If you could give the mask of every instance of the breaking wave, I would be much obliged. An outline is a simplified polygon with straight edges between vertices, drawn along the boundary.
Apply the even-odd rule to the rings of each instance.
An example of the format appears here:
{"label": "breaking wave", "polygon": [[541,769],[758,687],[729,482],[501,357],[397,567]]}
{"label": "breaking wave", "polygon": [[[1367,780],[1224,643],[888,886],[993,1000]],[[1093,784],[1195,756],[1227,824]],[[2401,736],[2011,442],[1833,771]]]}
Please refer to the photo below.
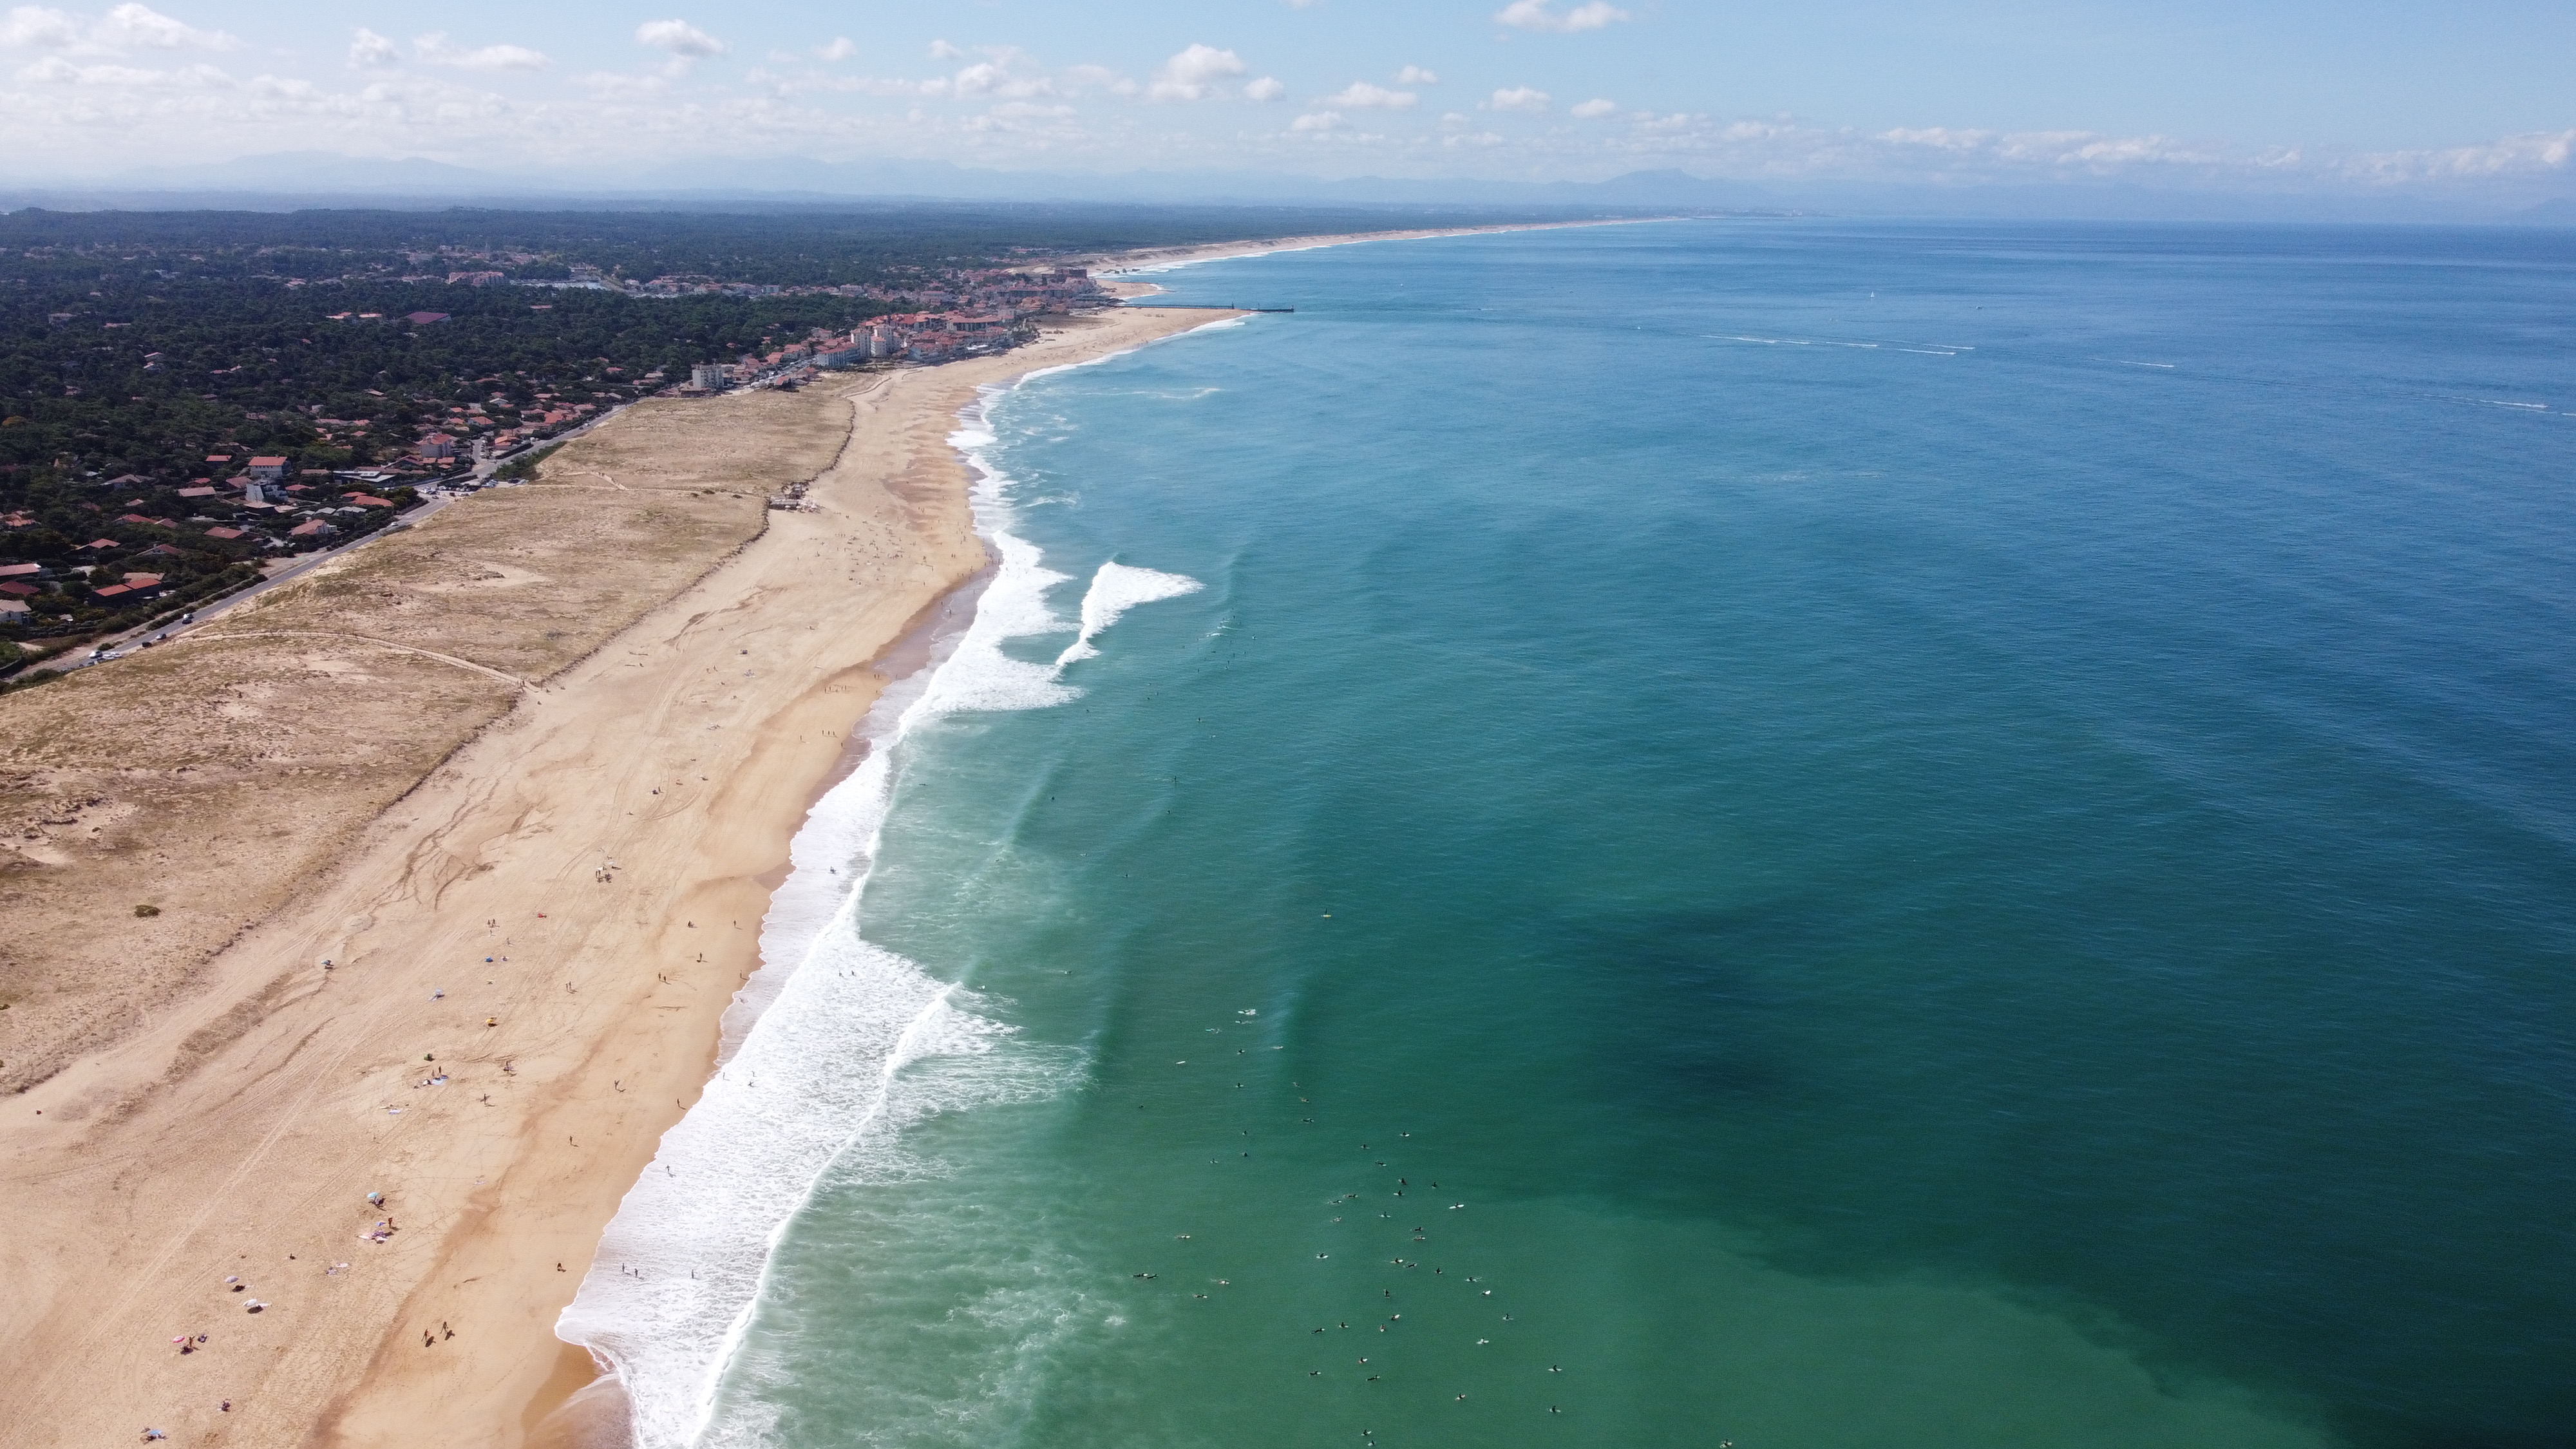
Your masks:
{"label": "breaking wave", "polygon": [[1202,589],[1200,581],[1186,576],[1120,564],[1113,561],[1101,563],[1080,606],[1078,638],[1055,661],[1056,671],[1073,662],[1098,656],[1093,640],[1117,621],[1128,609],[1143,603],[1184,596]]}
{"label": "breaking wave", "polygon": [[[827,1170],[865,1180],[902,1170],[896,1141],[907,1124],[968,1107],[1047,1095],[1070,1083],[1081,1067],[1069,1052],[1010,1045],[1014,1030],[984,1014],[975,994],[862,937],[858,904],[881,841],[898,755],[917,728],[945,714],[1043,709],[1079,696],[1058,676],[1068,662],[1097,655],[1095,639],[1132,606],[1197,591],[1196,579],[1113,563],[1100,565],[1081,607],[1078,629],[1049,608],[1047,593],[1070,576],[1044,567],[1039,547],[1011,533],[1010,480],[987,460],[989,408],[1008,388],[987,388],[950,439],[977,474],[971,493],[976,527],[998,560],[966,626],[933,640],[928,665],[883,692],[859,728],[868,749],[859,768],[819,799],[791,844],[791,874],[775,893],[760,936],[761,961],[723,1015],[716,1073],[699,1101],[663,1138],[651,1165],[622,1201],[556,1335],[593,1351],[628,1392],[637,1449],[673,1449],[736,1437],[716,1427],[717,1391],[751,1321],[775,1246]],[[1003,647],[1016,639],[1069,632],[1078,637],[1053,665],[1012,658]],[[931,1080],[906,1068],[936,1059],[948,1065]]]}

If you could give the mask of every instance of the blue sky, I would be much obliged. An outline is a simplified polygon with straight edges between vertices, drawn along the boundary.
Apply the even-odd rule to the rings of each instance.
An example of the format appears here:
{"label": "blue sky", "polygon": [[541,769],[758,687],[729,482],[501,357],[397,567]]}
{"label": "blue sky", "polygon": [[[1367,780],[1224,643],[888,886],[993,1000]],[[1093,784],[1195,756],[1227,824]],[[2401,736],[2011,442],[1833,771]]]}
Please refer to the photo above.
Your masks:
{"label": "blue sky", "polygon": [[52,178],[297,149],[409,157],[523,172],[638,172],[670,161],[733,157],[902,158],[1065,171],[1215,168],[1303,174],[1589,179],[1663,166],[1721,177],[1973,182],[2107,179],[2239,189],[2482,188],[2546,196],[2576,190],[2576,4],[2072,3],[2032,0],[1946,5],[1857,0],[1755,5],[1656,0],[1491,0],[1459,4],[1294,0],[1066,6],[995,0],[949,6],[750,3],[667,11],[585,0],[554,4],[130,1],[115,5],[17,5],[0,22],[0,171]]}

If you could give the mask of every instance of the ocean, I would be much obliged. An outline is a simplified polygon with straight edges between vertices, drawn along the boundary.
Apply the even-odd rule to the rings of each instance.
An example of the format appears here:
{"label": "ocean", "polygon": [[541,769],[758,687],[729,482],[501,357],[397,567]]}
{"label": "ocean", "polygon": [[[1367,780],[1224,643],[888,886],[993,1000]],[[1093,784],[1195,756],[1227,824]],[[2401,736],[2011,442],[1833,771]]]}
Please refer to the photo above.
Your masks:
{"label": "ocean", "polygon": [[650,1449],[672,1446],[1736,1446],[1765,1449],[2556,1445],[2576,1434],[2576,232],[1853,222],[1807,219],[1678,222],[1342,246],[1166,270],[1167,300],[1288,307],[998,390],[958,426],[1000,567],[866,723],[871,753],[800,835],[717,1078],[629,1198],[563,1327],[617,1363]]}

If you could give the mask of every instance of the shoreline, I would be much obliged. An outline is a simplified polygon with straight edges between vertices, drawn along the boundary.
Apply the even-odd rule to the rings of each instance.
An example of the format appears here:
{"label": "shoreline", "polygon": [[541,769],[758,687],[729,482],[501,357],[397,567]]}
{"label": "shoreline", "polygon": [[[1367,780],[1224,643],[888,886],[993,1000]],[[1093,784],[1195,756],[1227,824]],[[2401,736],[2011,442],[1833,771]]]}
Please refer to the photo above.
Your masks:
{"label": "shoreline", "polygon": [[[725,1011],[760,968],[759,927],[790,872],[789,851],[818,802],[862,765],[849,746],[888,686],[896,657],[936,667],[933,639],[993,564],[971,521],[967,467],[951,436],[985,392],[1241,316],[1227,309],[1111,309],[1066,322],[1012,353],[869,376],[833,392],[851,411],[840,455],[813,485],[818,513],[768,513],[751,541],[525,695],[372,821],[354,847],[218,953],[191,998],[22,1096],[0,1127],[0,1187],[27,1204],[0,1256],[19,1293],[0,1310],[0,1338],[19,1363],[18,1422],[55,1443],[155,1426],[203,1443],[411,1444],[425,1424],[469,1442],[573,1444],[624,1415],[599,1393],[593,1356],[554,1337],[555,1322],[661,1141],[711,1086]],[[1148,268],[1367,241],[1616,223],[1625,219],[1276,239],[1130,253],[1119,260]],[[235,1276],[267,1306],[246,1318],[223,1289]],[[191,1327],[213,1340],[183,1359],[169,1338]],[[378,1221],[396,1225],[386,1240],[351,1242]]]}
{"label": "shoreline", "polygon": [[[975,534],[991,563],[938,601],[898,646],[914,666],[890,677],[851,737],[856,743],[788,840],[789,868],[772,886],[755,968],[727,1009],[704,1096],[662,1136],[648,1165],[601,1234],[601,1250],[556,1326],[557,1337],[586,1349],[602,1370],[531,1431],[530,1444],[572,1446],[614,1439],[597,1421],[618,1421],[636,1444],[688,1443],[706,1407],[700,1399],[739,1348],[781,1231],[810,1201],[821,1180],[890,1110],[901,1065],[975,1042],[984,1027],[954,988],[860,937],[849,923],[874,869],[904,744],[914,728],[956,709],[1011,708],[993,690],[1029,689],[1028,666],[1007,661],[994,648],[1058,578],[1036,567],[1014,534],[1005,478],[983,462],[990,408],[1026,382],[1236,320],[1234,313],[1136,343],[977,384],[946,441],[974,478],[967,488]],[[985,612],[999,592],[998,618]]]}
{"label": "shoreline", "polygon": [[[945,438],[950,470],[962,477],[981,566],[932,596],[866,663],[876,683],[828,771],[812,782],[804,805],[779,842],[779,865],[759,879],[768,905],[746,969],[700,1059],[697,1096],[673,1112],[647,1153],[653,1160],[761,1019],[775,1006],[794,969],[764,983],[771,963],[766,941],[780,896],[800,873],[791,856],[824,805],[875,758],[888,758],[901,741],[903,709],[880,721],[890,696],[916,697],[928,688],[975,620],[982,598],[1003,570],[973,495],[984,480],[973,473],[980,463],[960,440],[966,429],[981,429],[988,406],[1037,376],[1089,365],[1242,319],[1249,314],[1225,308],[1157,308],[1188,320],[1150,328],[995,378],[968,381]],[[551,1332],[560,1353],[553,1371],[517,1413],[523,1449],[626,1449],[634,1443],[633,1404],[617,1370],[597,1349],[562,1338],[564,1320],[576,1305],[567,1301]],[[856,903],[874,866],[874,826],[865,862],[838,901],[833,918]],[[796,967],[803,966],[829,922],[806,930],[794,949]],[[595,1228],[595,1264],[627,1196]],[[1312,242],[1318,246],[1398,237],[1367,235]],[[918,370],[929,375],[966,366],[962,361]],[[813,1190],[811,1179],[796,1188],[799,1205]],[[924,402],[921,416],[935,418],[937,405]],[[1001,362],[1020,355],[1016,352],[974,361]],[[1093,317],[1134,315],[1116,308]],[[640,1184],[650,1159],[632,1177]]]}
{"label": "shoreline", "polygon": [[1206,262],[1373,242],[1438,239],[1467,236],[1605,226],[1640,225],[1693,219],[1680,214],[1650,216],[1584,219],[1316,235],[1139,249],[1093,258],[1074,258],[1093,264],[1095,280],[1122,297],[1157,294],[1164,289],[1154,284],[1111,280]]}
{"label": "shoreline", "polygon": [[[588,1355],[553,1338],[554,1319],[660,1138],[705,1089],[722,1011],[754,967],[757,931],[795,833],[887,680],[876,666],[988,561],[967,523],[963,469],[946,440],[978,385],[1130,348],[1230,313],[1128,312],[1068,324],[1009,354],[864,378],[837,392],[851,412],[839,458],[813,486],[814,513],[769,512],[753,541],[536,688],[395,802],[336,863],[218,954],[193,997],[20,1097],[0,1126],[0,1187],[19,1205],[0,1258],[18,1291],[0,1311],[0,1335],[20,1369],[12,1407],[32,1442],[86,1442],[148,1424],[193,1442],[411,1445],[433,1423],[461,1442],[512,1444],[594,1376]],[[183,1330],[210,1336],[186,1357],[170,1341]],[[386,1241],[352,1241],[389,1220]]]}
{"label": "shoreline", "polygon": [[[941,649],[970,625],[981,595],[999,571],[989,538],[969,524],[976,547],[975,568],[931,593],[916,612],[864,662],[871,684],[827,768],[810,780],[793,819],[774,832],[776,865],[758,877],[762,929],[753,933],[732,993],[717,1011],[696,1060],[692,1086],[669,1111],[624,1180],[628,1185],[588,1231],[594,1265],[616,1215],[671,1131],[693,1110],[750,1027],[776,1003],[775,994],[754,1006],[749,1000],[767,964],[761,945],[770,908],[796,871],[790,854],[816,811],[889,744],[868,731],[887,695],[926,680],[947,661]],[[551,1370],[499,1428],[524,1449],[625,1449],[633,1442],[632,1405],[616,1372],[595,1350],[562,1339],[560,1314],[547,1318],[546,1335],[556,1353]],[[882,378],[939,377],[969,400],[944,414],[953,428],[988,401],[1039,374],[1094,363],[1245,316],[1228,308],[1175,309],[1176,321],[1074,347],[1076,357],[1050,358],[990,380],[958,374],[988,372],[1035,349],[878,375]],[[331,1424],[316,1425],[316,1442],[402,1446],[421,1397],[404,1394],[409,1402],[385,1418],[383,1435],[346,1433]],[[960,477],[957,502],[967,503],[975,482],[952,434],[943,433],[944,455],[932,454],[931,467]],[[915,424],[943,417],[943,403],[924,398],[912,411]],[[584,1273],[559,1308],[568,1313]],[[730,1018],[743,1006],[753,1006],[739,1026]],[[891,672],[885,666],[898,660],[910,667]],[[1116,309],[1092,317],[1132,315]],[[446,1403],[444,1392],[427,1401]]]}

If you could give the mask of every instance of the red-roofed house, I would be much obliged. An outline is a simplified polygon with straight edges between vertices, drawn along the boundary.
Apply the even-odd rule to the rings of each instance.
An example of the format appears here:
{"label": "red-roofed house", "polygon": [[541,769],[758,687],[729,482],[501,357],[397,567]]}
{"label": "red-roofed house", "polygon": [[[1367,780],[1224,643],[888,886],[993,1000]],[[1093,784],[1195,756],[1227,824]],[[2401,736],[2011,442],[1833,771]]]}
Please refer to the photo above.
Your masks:
{"label": "red-roofed house", "polygon": [[201,486],[177,490],[176,496],[183,498],[195,498],[216,496],[220,490],[210,486]]}
{"label": "red-roofed house", "polygon": [[42,592],[31,584],[13,581],[0,584],[0,595],[7,595],[22,598],[31,598]]}
{"label": "red-roofed house", "polygon": [[298,525],[288,531],[289,538],[310,539],[317,539],[336,534],[339,530],[333,525],[318,518]]}
{"label": "red-roofed house", "polygon": [[218,526],[207,529],[204,536],[211,539],[228,540],[238,539],[244,536],[244,530]]}
{"label": "red-roofed house", "polygon": [[444,459],[454,457],[456,440],[452,436],[440,432],[427,435],[420,440],[413,451],[425,459]]}
{"label": "red-roofed house", "polygon": [[42,563],[26,562],[4,565],[0,565],[0,578],[10,578],[32,576],[41,574],[46,570]]}
{"label": "red-roofed house", "polygon": [[210,464],[220,464],[232,462],[232,455],[208,455],[204,461]]}
{"label": "red-roofed house", "polygon": [[396,506],[393,500],[363,493],[350,493],[343,495],[345,501],[362,507],[391,507]]}
{"label": "red-roofed house", "polygon": [[255,456],[248,460],[247,470],[250,477],[263,483],[278,481],[286,470],[288,460],[281,456]]}
{"label": "red-roofed house", "polygon": [[426,325],[449,320],[450,314],[428,311],[419,311],[406,315],[405,320],[415,325]]}
{"label": "red-roofed house", "polygon": [[83,549],[96,550],[108,550],[117,548],[121,546],[117,540],[103,538],[93,540],[79,547]]}
{"label": "red-roofed house", "polygon": [[94,599],[110,602],[121,602],[128,598],[133,591],[126,585],[118,584],[95,589],[92,592]]}

